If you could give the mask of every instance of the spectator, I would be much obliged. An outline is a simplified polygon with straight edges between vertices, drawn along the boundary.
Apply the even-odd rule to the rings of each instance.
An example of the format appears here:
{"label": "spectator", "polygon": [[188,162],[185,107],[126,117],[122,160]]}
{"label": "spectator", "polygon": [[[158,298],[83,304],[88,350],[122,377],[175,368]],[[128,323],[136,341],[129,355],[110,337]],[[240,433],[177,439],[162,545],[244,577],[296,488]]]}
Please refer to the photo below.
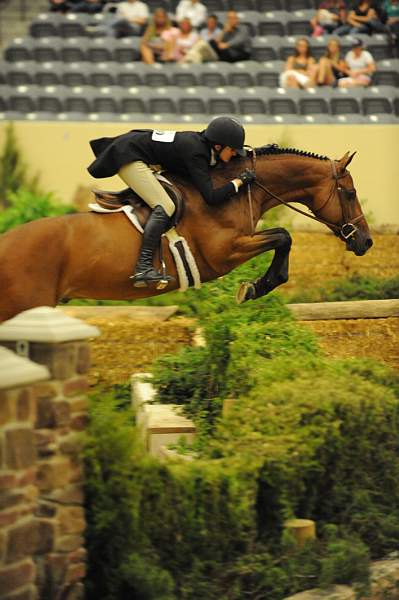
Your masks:
{"label": "spectator", "polygon": [[103,5],[101,0],[84,0],[76,3],[71,6],[72,12],[81,12],[89,14],[94,14],[98,13],[102,11]]}
{"label": "spectator", "polygon": [[190,50],[199,39],[199,34],[193,28],[190,20],[186,18],[179,23],[179,28],[173,28],[163,34],[162,37],[166,42],[164,53],[164,60],[176,62],[184,62],[183,60],[188,51]]}
{"label": "spectator", "polygon": [[148,6],[140,0],[128,0],[118,4],[114,19],[110,26],[112,31],[118,39],[119,38],[134,35],[140,35],[148,20],[149,15]]}
{"label": "spectator", "polygon": [[371,1],[372,0],[358,0],[358,1],[352,10],[350,10],[347,19],[347,23],[337,28],[335,32],[338,35],[355,34],[364,33],[370,35],[375,32],[385,32],[386,28],[380,20],[376,10]]}
{"label": "spectator", "polygon": [[326,32],[330,34],[338,27],[346,23],[346,8],[343,0],[323,0],[320,4],[315,16],[311,20],[313,31],[312,35],[315,37],[322,35]]}
{"label": "spectator", "polygon": [[372,76],[376,69],[372,55],[368,51],[364,49],[362,39],[356,39],[353,44],[351,52],[350,50],[345,57],[345,65],[347,76],[338,80],[338,87],[365,87],[370,85]]}
{"label": "spectator", "polygon": [[168,56],[166,53],[168,50],[168,43],[173,36],[177,35],[176,28],[173,27],[169,18],[166,12],[163,8],[157,8],[154,12],[151,22],[147,27],[142,38],[140,48],[142,60],[148,64],[153,64],[156,60],[163,61],[168,60]]}
{"label": "spectator", "polygon": [[386,24],[390,33],[393,37],[393,42],[396,46],[396,56],[399,56],[399,0],[385,0],[383,7],[387,18]]}
{"label": "spectator", "polygon": [[187,54],[183,60],[187,62],[199,63],[207,61],[215,61],[220,60],[230,62],[234,62],[242,60],[246,60],[250,58],[251,44],[251,36],[246,26],[239,23],[238,14],[232,10],[227,13],[226,23],[219,36],[207,42],[203,39],[199,40]]}
{"label": "spectator", "polygon": [[314,87],[317,73],[317,67],[315,59],[311,55],[310,46],[309,41],[305,38],[301,38],[296,41],[294,55],[288,56],[286,63],[284,72],[280,76],[280,86],[286,88],[302,88]]}
{"label": "spectator", "polygon": [[204,24],[206,19],[207,13],[207,7],[198,0],[181,0],[177,6],[176,11],[176,19],[179,24],[183,19],[189,19],[193,27],[198,28]]}
{"label": "spectator", "polygon": [[327,85],[336,87],[340,79],[344,77],[347,73],[345,62],[341,56],[341,46],[339,40],[333,38],[329,40],[326,51],[325,56],[320,58],[317,79],[318,86]]}
{"label": "spectator", "polygon": [[218,24],[218,19],[216,15],[209,15],[207,19],[206,27],[202,28],[200,31],[200,37],[204,40],[209,43],[212,39],[216,39],[222,32],[222,31]]}
{"label": "spectator", "polygon": [[57,12],[64,13],[68,12],[69,8],[70,8],[69,4],[67,0],[49,0],[50,7],[50,12]]}

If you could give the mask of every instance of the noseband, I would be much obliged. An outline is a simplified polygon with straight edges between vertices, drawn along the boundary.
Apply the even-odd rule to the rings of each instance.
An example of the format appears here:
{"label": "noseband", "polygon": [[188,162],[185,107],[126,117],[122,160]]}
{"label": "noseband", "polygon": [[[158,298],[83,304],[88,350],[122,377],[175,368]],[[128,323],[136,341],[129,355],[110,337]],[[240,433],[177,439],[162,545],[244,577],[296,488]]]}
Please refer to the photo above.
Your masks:
{"label": "noseband", "polygon": [[[333,229],[336,235],[341,237],[345,241],[354,236],[358,229],[355,224],[365,217],[363,213],[352,219],[350,215],[352,202],[356,197],[356,192],[355,188],[347,189],[341,186],[340,180],[348,175],[348,171],[344,170],[340,175],[337,171],[335,161],[330,160],[334,184],[327,199],[321,207],[315,211],[315,216],[305,212],[282,199],[256,180],[253,183],[281,204],[305,216],[323,224]],[[333,197],[337,192],[341,208],[343,224],[340,226],[325,220],[316,215],[324,208],[325,208]],[[252,201],[250,187],[248,184],[248,194],[252,226],[252,231],[254,228],[252,213]],[[256,154],[255,149],[251,148],[252,154],[252,168],[256,172]]]}

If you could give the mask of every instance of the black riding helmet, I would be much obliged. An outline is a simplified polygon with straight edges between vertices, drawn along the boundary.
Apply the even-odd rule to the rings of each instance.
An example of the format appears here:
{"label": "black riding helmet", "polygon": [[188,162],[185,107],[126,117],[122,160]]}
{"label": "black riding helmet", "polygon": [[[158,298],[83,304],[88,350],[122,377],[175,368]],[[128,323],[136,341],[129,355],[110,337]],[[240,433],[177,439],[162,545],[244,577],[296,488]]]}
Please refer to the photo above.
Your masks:
{"label": "black riding helmet", "polygon": [[221,116],[222,117],[217,117],[210,122],[204,133],[205,137],[213,144],[219,144],[222,146],[228,146],[236,150],[239,155],[245,155],[243,148],[245,137],[245,131],[242,125],[233,118]]}

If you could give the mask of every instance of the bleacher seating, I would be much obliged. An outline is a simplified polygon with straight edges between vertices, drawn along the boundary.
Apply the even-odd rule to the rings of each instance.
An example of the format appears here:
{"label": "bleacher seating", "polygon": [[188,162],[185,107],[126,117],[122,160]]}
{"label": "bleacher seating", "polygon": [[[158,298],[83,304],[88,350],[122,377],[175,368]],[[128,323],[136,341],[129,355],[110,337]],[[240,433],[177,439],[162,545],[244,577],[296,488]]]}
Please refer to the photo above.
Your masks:
{"label": "bleacher seating", "polygon": [[[225,113],[238,115],[246,123],[343,123],[347,122],[370,123],[399,121],[399,59],[392,57],[392,49],[384,35],[360,36],[377,61],[377,70],[370,88],[341,89],[326,87],[304,90],[285,90],[278,87],[285,60],[292,52],[297,39],[310,33],[309,21],[314,12],[315,0],[204,0],[210,12],[216,12],[222,22],[228,9],[240,10],[240,20],[249,26],[252,34],[253,50],[251,60],[237,63],[169,64],[146,65],[140,62],[139,37],[116,39],[104,35],[104,27],[113,15],[105,13],[93,15],[71,13],[66,15],[47,13],[39,15],[29,26],[30,37],[15,39],[6,49],[0,71],[0,111],[6,119],[18,114],[20,118],[70,120],[77,119],[125,121],[144,120],[159,122],[170,120],[188,122],[209,120],[210,116]],[[330,35],[310,39],[312,54],[318,59],[324,54]],[[340,39],[344,54],[351,48],[353,37],[345,36]],[[169,13],[174,11],[178,0],[162,0]],[[159,0],[149,0],[150,7],[160,6]]]}

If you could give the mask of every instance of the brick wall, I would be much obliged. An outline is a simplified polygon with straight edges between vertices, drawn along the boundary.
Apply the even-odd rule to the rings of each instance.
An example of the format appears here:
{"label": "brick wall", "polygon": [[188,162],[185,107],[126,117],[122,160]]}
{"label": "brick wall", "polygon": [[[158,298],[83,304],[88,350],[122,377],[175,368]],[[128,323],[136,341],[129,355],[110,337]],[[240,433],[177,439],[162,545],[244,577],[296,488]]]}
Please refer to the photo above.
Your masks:
{"label": "brick wall", "polygon": [[[83,466],[79,453],[82,435],[88,419],[87,396],[88,383],[85,375],[89,367],[89,347],[86,341],[71,341],[55,343],[29,342],[29,360],[47,366],[48,380],[0,389],[0,599],[6,600],[77,600],[84,597],[85,558],[84,537],[85,527],[83,485]],[[0,344],[12,350],[17,342],[0,340]],[[14,355],[16,361],[28,361]],[[0,366],[0,388],[2,372]]]}

